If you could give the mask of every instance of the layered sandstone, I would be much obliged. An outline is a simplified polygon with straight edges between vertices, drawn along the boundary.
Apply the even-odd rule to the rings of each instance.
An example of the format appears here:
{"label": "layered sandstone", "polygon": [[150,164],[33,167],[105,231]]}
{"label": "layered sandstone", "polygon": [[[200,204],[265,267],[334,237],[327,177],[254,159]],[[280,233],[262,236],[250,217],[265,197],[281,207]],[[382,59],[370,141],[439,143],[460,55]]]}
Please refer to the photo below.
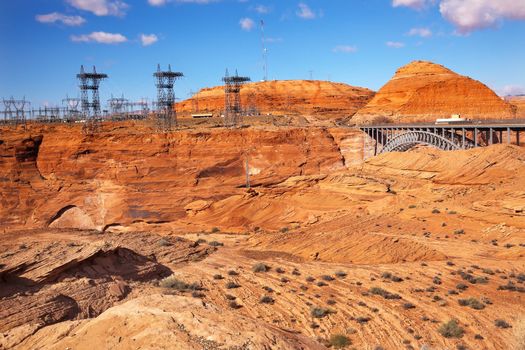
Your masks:
{"label": "layered sandstone", "polygon": [[[346,84],[323,81],[301,80],[285,80],[281,81],[270,81],[245,84],[241,90],[241,103],[246,108],[255,107],[261,114],[268,114],[281,115],[294,114],[339,117],[349,117],[366,104],[375,93],[367,88],[354,87]],[[222,114],[224,110],[224,86],[201,89],[196,95],[189,99],[178,103],[176,107],[180,116],[187,116],[198,111],[202,113],[212,113],[216,115]]]}
{"label": "layered sandstone", "polygon": [[519,95],[515,96],[509,96],[504,99],[516,108],[516,114],[517,118],[525,118],[525,95]]}
{"label": "layered sandstone", "polygon": [[[125,133],[115,124],[94,137],[82,135],[80,127],[55,126],[41,127],[35,126],[27,131],[9,131],[2,135],[0,144],[1,164],[0,223],[4,228],[72,227],[85,229],[163,224],[180,220],[199,210],[197,203],[212,203],[227,197],[242,199],[252,195],[245,191],[247,173],[252,187],[264,186],[281,182],[292,176],[328,173],[343,169],[346,161],[329,129],[316,128],[257,128],[237,129],[215,128],[180,131],[164,134],[141,132],[141,125],[128,126]],[[240,216],[236,225],[241,226],[248,221]],[[227,219],[218,217],[217,222]],[[348,134],[357,133],[349,129]],[[209,223],[213,227],[219,223]]]}
{"label": "layered sandstone", "polygon": [[358,124],[364,124],[378,122],[410,123],[417,122],[432,122],[439,118],[448,118],[453,114],[459,114],[465,118],[480,120],[499,119],[509,119],[515,117],[515,112],[511,105],[500,98],[489,88],[480,82],[468,77],[462,76],[440,65],[424,61],[415,61],[397,70],[393,78],[383,86],[369,103],[357,112],[352,121]]}
{"label": "layered sandstone", "polygon": [[[288,163],[268,150],[260,156],[279,166],[270,182],[255,181],[251,191],[239,190],[235,181],[195,182],[190,187],[183,182],[195,180],[195,170],[210,172],[213,157],[220,159],[222,133],[237,141],[230,131],[214,130],[205,152],[193,141],[194,133],[182,133],[187,140],[158,153],[156,140],[134,148],[125,135],[106,129],[104,134],[82,140],[92,150],[71,158],[68,152],[79,153],[73,141],[66,150],[44,151],[50,135],[39,130],[23,135],[19,144],[13,143],[14,138],[4,138],[5,144],[16,145],[19,167],[10,172],[14,186],[30,186],[52,204],[57,201],[57,193],[74,193],[78,200],[103,192],[100,211],[83,208],[92,217],[131,207],[136,216],[155,211],[171,214],[169,206],[178,207],[186,196],[194,200],[184,205],[185,213],[175,221],[188,224],[180,233],[162,232],[152,224],[143,232],[107,232],[113,230],[124,231],[132,225],[125,219],[102,234],[95,231],[44,229],[4,233],[0,245],[0,347],[12,349],[161,348],[216,349],[239,348],[262,349],[327,349],[332,335],[345,335],[353,347],[361,349],[439,348],[514,349],[523,338],[525,262],[525,191],[525,150],[506,144],[449,153],[422,147],[411,152],[384,154],[348,168],[323,166],[314,171],[292,171],[295,161]],[[320,133],[296,135],[294,129],[286,129],[290,157],[297,141],[327,143]],[[461,338],[448,338],[438,331],[441,325],[453,318],[464,331]],[[158,281],[167,274],[193,287],[185,289],[170,287]],[[332,154],[316,147],[306,159],[317,160],[316,152],[333,164]],[[46,191],[39,181],[61,181],[55,193]],[[189,162],[182,154],[195,150],[203,165]],[[124,164],[136,166],[143,179],[130,176]],[[273,144],[282,152],[282,135],[273,133]],[[41,205],[36,205],[34,211],[25,214],[29,221],[39,216]],[[151,202],[151,192],[162,193],[164,202]],[[500,319],[511,325],[507,329],[498,328],[494,321]],[[129,140],[140,141],[156,137],[137,134]],[[141,166],[132,156],[150,154]],[[55,223],[68,214],[67,210],[52,217]],[[246,130],[261,139],[269,139],[256,130]],[[260,263],[269,267],[265,272],[253,270]],[[141,195],[128,196],[139,183]],[[43,179],[32,172],[34,159]],[[106,162],[95,157],[107,158],[110,147],[114,156]],[[317,317],[316,307],[329,310]],[[267,167],[259,166],[257,171],[267,175]],[[179,174],[176,169],[185,163],[189,165]],[[52,159],[56,157],[68,162],[68,166]],[[232,233],[243,225],[251,229]],[[202,198],[203,189],[213,195]],[[176,164],[169,158],[177,156],[180,162]],[[70,131],[69,140],[79,137]],[[171,134],[164,139],[180,140]],[[332,138],[344,140],[344,134]],[[474,298],[476,307],[468,306]]]}

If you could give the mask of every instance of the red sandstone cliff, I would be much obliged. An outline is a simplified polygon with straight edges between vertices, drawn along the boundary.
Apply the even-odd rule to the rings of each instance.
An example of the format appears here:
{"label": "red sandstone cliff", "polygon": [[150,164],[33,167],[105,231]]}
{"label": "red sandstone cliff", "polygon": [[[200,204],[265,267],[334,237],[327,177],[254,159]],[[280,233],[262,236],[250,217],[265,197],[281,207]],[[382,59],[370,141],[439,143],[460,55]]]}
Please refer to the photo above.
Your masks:
{"label": "red sandstone cliff", "polygon": [[335,139],[328,129],[315,128],[231,129],[201,129],[162,134],[143,133],[139,123],[129,126],[122,132],[122,124],[106,125],[103,133],[92,136],[83,136],[79,126],[32,126],[27,132],[7,130],[0,136],[0,226],[7,228],[58,226],[101,229],[108,225],[132,226],[170,222],[184,218],[189,210],[198,210],[200,205],[234,195],[245,196],[246,161],[248,158],[251,186],[278,184],[291,176],[325,174],[345,168],[345,158],[360,150],[348,151],[346,143],[357,137],[356,144],[362,144],[359,133],[353,130],[338,134]]}
{"label": "red sandstone cliff", "polygon": [[[323,116],[347,117],[353,115],[357,110],[365,105],[373,96],[374,92],[365,88],[354,87],[346,84],[324,81],[287,80],[283,81],[273,81],[250,83],[245,85],[241,91],[241,102],[245,107],[254,106],[262,113],[281,114],[297,114]],[[220,86],[201,90],[194,97],[177,104],[177,111],[180,116],[188,116],[195,111],[197,104],[200,113],[211,112],[217,115],[221,114],[224,108],[224,87]]]}
{"label": "red sandstone cliff", "polygon": [[505,119],[514,118],[515,114],[511,105],[500,98],[493,91],[483,84],[468,77],[462,76],[440,65],[423,61],[415,61],[399,69],[391,80],[383,86],[369,103],[357,112],[352,121],[358,124],[369,123],[375,121],[386,121],[399,123],[422,122],[435,121],[436,118],[446,118],[453,114],[460,114],[464,117],[474,119]]}
{"label": "red sandstone cliff", "polygon": [[516,108],[516,117],[519,118],[525,118],[525,95],[520,95],[518,96],[510,96],[505,99],[508,102]]}

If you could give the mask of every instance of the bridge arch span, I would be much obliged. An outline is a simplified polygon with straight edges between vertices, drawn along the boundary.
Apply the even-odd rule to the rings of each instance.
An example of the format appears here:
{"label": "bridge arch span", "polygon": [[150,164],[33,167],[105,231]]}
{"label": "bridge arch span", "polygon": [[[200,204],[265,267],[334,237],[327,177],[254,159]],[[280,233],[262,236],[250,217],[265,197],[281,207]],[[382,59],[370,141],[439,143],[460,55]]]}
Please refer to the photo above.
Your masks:
{"label": "bridge arch span", "polygon": [[462,148],[461,146],[447,138],[431,132],[420,130],[411,130],[396,136],[389,140],[383,147],[380,153],[393,152],[395,151],[400,152],[406,151],[417,145],[426,145],[443,150],[458,150]]}

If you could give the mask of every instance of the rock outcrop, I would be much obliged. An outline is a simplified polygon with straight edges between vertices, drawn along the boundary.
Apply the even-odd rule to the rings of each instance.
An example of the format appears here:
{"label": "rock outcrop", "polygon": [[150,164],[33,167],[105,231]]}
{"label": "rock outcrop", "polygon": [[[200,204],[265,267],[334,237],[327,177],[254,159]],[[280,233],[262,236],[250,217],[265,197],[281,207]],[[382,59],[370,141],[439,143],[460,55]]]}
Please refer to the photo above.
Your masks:
{"label": "rock outcrop", "polygon": [[516,108],[516,117],[519,118],[525,118],[525,95],[519,95],[515,96],[509,96],[504,99]]}
{"label": "rock outcrop", "polygon": [[[250,83],[246,84],[241,91],[241,103],[247,108],[254,107],[264,114],[296,114],[335,117],[348,117],[353,115],[373,97],[374,92],[366,88],[354,87],[346,84],[323,81],[299,80],[286,80],[282,81],[273,81]],[[212,113],[220,115],[224,109],[224,86],[203,89],[190,99],[178,103],[176,107],[179,115],[188,117],[198,109],[200,113]]]}
{"label": "rock outcrop", "polygon": [[376,122],[393,122],[398,123],[431,122],[438,118],[447,118],[454,114],[459,114],[463,117],[477,120],[508,119],[515,117],[515,112],[512,106],[503,100],[485,85],[480,82],[458,74],[440,65],[424,61],[415,61],[399,69],[391,80],[383,86],[369,103],[357,112],[352,121],[358,124],[364,124]]}
{"label": "rock outcrop", "polygon": [[[294,128],[266,129],[254,128],[238,129],[212,128],[161,134],[142,133],[139,124],[129,128],[133,133],[119,131],[119,125],[107,125],[105,131],[94,136],[83,135],[79,127],[58,126],[46,127],[34,126],[26,132],[9,131],[2,135],[0,145],[0,182],[2,189],[0,196],[0,225],[4,228],[26,228],[45,227],[95,229],[101,230],[109,226],[152,225],[169,223],[198,212],[198,208],[189,204],[197,201],[214,202],[232,195],[246,196],[246,169],[249,174],[252,187],[263,186],[279,183],[292,176],[328,173],[345,168],[345,158],[329,129],[313,128]],[[338,135],[339,140],[357,133],[353,130],[348,130],[348,135]]]}

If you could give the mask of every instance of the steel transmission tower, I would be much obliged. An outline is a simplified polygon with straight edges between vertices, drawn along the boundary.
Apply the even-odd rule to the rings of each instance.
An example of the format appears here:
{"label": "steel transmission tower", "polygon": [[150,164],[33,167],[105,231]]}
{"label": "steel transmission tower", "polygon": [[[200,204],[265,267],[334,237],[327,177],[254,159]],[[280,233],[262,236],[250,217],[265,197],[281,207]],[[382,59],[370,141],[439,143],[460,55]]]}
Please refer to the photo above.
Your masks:
{"label": "steel transmission tower", "polygon": [[[93,66],[93,72],[89,73],[85,72],[84,68],[82,65],[80,71],[77,75],[81,96],[81,109],[85,119],[84,131],[91,134],[97,130],[97,121],[101,116],[100,100],[99,91],[100,82],[109,77],[105,74],[96,72],[95,66]],[[91,100],[88,98],[91,91]]]}
{"label": "steel transmission tower", "polygon": [[172,130],[172,126],[173,124],[177,125],[175,106],[175,100],[174,85],[176,80],[184,76],[182,72],[172,72],[170,64],[167,71],[161,71],[159,64],[157,70],[153,75],[156,79],[157,95],[157,130],[160,132],[168,132]]}
{"label": "steel transmission tower", "polygon": [[242,115],[240,92],[241,88],[246,82],[251,81],[249,77],[238,76],[237,70],[234,76],[229,76],[228,70],[226,70],[226,73],[222,80],[225,84],[225,102],[224,125],[228,127],[233,127],[238,125],[242,123],[241,119]]}

